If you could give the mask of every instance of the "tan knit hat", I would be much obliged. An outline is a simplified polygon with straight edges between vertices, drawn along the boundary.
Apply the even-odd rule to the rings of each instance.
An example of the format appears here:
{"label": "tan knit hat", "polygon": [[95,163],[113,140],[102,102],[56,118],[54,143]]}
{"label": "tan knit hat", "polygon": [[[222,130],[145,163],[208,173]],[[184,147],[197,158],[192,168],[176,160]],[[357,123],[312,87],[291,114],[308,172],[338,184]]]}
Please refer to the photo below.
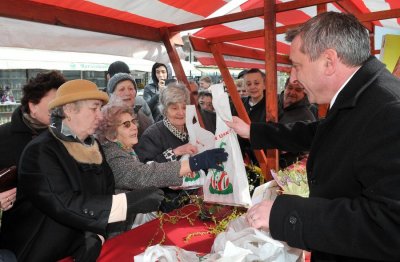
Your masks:
{"label": "tan knit hat", "polygon": [[98,89],[96,84],[90,81],[86,80],[76,79],[78,80],[74,80],[68,81],[61,85],[56,92],[56,98],[49,102],[48,108],[51,109],[55,107],[67,104],[73,102],[81,100],[102,100],[105,105],[109,99],[108,95],[104,92],[99,90]]}

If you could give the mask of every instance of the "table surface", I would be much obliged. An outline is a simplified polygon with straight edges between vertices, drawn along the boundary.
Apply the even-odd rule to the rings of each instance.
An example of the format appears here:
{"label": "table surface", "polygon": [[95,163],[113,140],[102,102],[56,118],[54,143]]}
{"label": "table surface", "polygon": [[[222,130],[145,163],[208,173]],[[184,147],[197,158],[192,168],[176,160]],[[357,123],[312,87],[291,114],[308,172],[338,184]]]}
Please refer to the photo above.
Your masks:
{"label": "table surface", "polygon": [[[210,225],[214,225],[213,221],[203,221],[197,216],[198,212],[198,208],[194,205],[189,205],[165,215],[164,223],[162,227],[165,233],[165,241],[161,244],[166,245],[172,245],[180,247],[186,250],[202,253],[210,253],[215,236],[211,234],[195,235],[185,242],[185,238],[190,234],[198,232],[207,232]],[[148,246],[159,244],[162,240],[164,235],[161,229],[159,219],[155,219],[138,227],[106,241],[102,249],[98,262],[115,261],[121,262],[128,261],[133,261],[133,257],[145,251]],[[175,223],[168,222],[168,216],[179,217],[178,221]],[[190,220],[186,218],[188,216]]]}

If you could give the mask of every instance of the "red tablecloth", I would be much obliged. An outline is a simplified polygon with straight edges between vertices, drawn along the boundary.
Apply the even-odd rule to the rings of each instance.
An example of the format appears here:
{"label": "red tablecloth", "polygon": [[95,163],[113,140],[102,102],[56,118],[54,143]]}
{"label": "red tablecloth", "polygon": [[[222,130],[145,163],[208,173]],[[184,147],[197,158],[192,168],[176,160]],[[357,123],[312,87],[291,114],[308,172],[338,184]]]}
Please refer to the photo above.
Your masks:
{"label": "red tablecloth", "polygon": [[[118,236],[106,241],[104,245],[98,261],[102,262],[111,261],[116,261],[121,262],[128,261],[132,262],[134,256],[143,252],[149,245],[152,240],[152,245],[158,244],[162,240],[163,234],[160,230],[160,223],[158,219],[156,219]],[[186,243],[183,238],[187,237],[190,233],[207,231],[207,226],[213,224],[213,222],[205,222],[196,217],[196,212],[198,209],[193,205],[189,205],[177,211],[181,214],[193,214],[189,216],[193,219],[193,225],[191,225],[187,219],[181,219],[175,224],[165,222],[163,226],[165,233],[165,240],[162,245],[173,245],[192,251],[203,253],[209,253],[215,237],[208,234],[200,236],[194,236]],[[171,213],[171,215],[176,214],[176,211]]]}

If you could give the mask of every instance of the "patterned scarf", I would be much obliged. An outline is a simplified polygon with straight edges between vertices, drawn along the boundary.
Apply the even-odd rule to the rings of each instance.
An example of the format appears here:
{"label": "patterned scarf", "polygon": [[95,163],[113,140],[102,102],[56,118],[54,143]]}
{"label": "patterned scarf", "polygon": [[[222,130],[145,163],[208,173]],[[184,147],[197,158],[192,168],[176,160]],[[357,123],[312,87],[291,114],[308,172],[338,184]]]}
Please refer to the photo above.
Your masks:
{"label": "patterned scarf", "polygon": [[187,132],[183,131],[183,132],[180,131],[174,126],[172,124],[168,119],[169,118],[164,118],[163,121],[164,124],[171,133],[183,142],[186,142],[188,137],[188,136]]}

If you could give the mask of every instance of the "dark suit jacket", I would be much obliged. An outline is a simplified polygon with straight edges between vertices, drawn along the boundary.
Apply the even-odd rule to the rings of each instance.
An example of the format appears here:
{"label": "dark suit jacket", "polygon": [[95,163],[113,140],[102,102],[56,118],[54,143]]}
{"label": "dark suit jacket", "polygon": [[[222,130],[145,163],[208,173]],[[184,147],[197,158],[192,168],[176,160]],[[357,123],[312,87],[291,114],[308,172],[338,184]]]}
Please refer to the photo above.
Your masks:
{"label": "dark suit jacket", "polygon": [[400,261],[400,96],[400,81],[388,72],[383,64],[375,58],[370,58],[351,79],[340,93],[325,120],[311,123],[299,122],[290,127],[278,124],[251,124],[251,144],[257,148],[278,148],[289,151],[300,150],[310,150],[307,166],[307,172],[310,189],[310,199],[286,195],[279,196],[274,203],[270,217],[270,232],[275,239],[286,241],[289,245],[312,251],[312,260],[317,261]]}
{"label": "dark suit jacket", "polygon": [[2,229],[3,241],[2,245],[16,254],[19,261],[56,261],[72,254],[75,248],[82,244],[84,231],[88,231],[105,236],[112,203],[112,195],[114,191],[114,180],[112,172],[105,160],[103,152],[103,161],[100,165],[92,163],[82,163],[77,161],[69,154],[64,145],[49,132],[47,130],[29,143],[22,154],[19,169],[17,200],[13,208],[3,214]]}

